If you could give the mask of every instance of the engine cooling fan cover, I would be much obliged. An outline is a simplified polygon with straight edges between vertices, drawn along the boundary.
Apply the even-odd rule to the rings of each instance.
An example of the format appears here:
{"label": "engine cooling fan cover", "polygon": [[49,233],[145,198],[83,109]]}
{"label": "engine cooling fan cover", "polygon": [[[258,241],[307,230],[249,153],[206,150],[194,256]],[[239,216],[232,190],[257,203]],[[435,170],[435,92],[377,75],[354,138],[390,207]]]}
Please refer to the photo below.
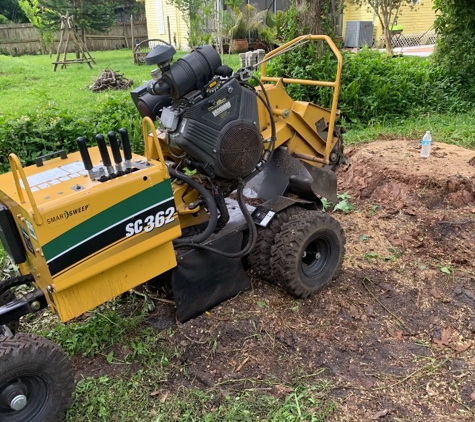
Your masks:
{"label": "engine cooling fan cover", "polygon": [[217,143],[216,160],[216,164],[223,174],[230,178],[244,177],[250,174],[256,167],[263,154],[263,142],[261,134],[254,124],[241,120],[236,120],[227,124],[221,132]]}

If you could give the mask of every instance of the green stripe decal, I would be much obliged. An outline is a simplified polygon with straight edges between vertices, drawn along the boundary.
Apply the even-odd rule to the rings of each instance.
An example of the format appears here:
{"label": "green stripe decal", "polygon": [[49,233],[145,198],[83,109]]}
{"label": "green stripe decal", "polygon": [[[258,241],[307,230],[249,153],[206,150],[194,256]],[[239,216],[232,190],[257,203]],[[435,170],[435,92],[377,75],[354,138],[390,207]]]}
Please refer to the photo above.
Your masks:
{"label": "green stripe decal", "polygon": [[111,226],[163,200],[166,200],[173,196],[170,180],[166,180],[132,196],[118,203],[83,222],[49,242],[43,246],[43,252],[47,261],[60,254],[64,251],[93,236]]}

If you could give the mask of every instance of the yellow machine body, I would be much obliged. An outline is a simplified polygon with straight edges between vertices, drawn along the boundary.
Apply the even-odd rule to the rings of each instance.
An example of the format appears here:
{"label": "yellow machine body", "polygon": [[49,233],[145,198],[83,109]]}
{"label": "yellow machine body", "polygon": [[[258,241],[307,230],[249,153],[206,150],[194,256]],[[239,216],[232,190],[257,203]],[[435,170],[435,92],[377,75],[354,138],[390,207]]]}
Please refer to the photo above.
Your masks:
{"label": "yellow machine body", "polygon": [[[41,166],[35,165],[24,168],[14,154],[10,155],[11,172],[0,175],[0,200],[10,211],[26,252],[26,260],[18,266],[23,275],[31,274],[37,287],[42,290],[48,303],[57,313],[62,321],[67,321],[177,266],[176,252],[172,241],[182,236],[182,229],[206,222],[208,218],[207,212],[198,205],[193,208],[189,207],[200,195],[186,183],[171,182],[165,160],[175,161],[181,150],[173,150],[164,131],[156,130],[151,119],[145,116],[142,124],[144,143],[144,156],[133,154],[134,171],[102,182],[89,177],[78,152],[72,153],[66,158],[55,158],[45,161]],[[307,36],[298,38],[267,54],[266,60],[295,45],[312,40],[327,42],[337,58],[335,81],[317,81],[270,77],[266,75],[266,62],[261,65],[261,80],[265,86],[276,128],[275,148],[285,145],[288,154],[315,168],[332,164],[331,152],[342,140],[335,128],[335,121],[338,117],[337,100],[340,83],[342,61],[340,53],[328,36]],[[331,108],[327,109],[308,102],[294,101],[285,91],[285,85],[294,83],[333,88],[333,100]],[[271,134],[271,120],[267,109],[259,101],[258,110],[259,127],[264,143],[268,145]],[[88,148],[93,163],[101,163],[101,156],[98,147]],[[258,95],[264,96],[261,89],[257,88]]]}
{"label": "yellow machine body", "polygon": [[[253,77],[254,65],[233,71],[223,64],[214,46],[200,46],[170,65],[175,49],[170,45],[157,46],[146,57],[147,64],[157,64],[152,80],[131,91],[132,99],[142,118],[144,155],[133,154],[126,128],[107,132],[108,144],[103,134],[95,134],[96,147],[89,147],[83,137],[77,138],[78,152],[49,154],[36,159],[36,164],[24,168],[14,153],[9,155],[11,171],[0,176],[0,240],[6,252],[19,267],[21,274],[0,282],[0,420],[35,421],[61,420],[70,404],[74,387],[73,368],[64,352],[48,340],[24,334],[14,335],[20,317],[51,307],[64,323],[153,278],[150,288],[160,285],[173,295],[177,321],[185,322],[252,287],[250,271],[300,298],[308,298],[333,280],[343,261],[346,240],[340,222],[322,211],[324,198],[337,201],[337,167],[344,162],[342,129],[335,125],[343,57],[329,37],[309,35],[298,38],[268,53],[262,62],[260,81]],[[326,42],[336,57],[335,80],[319,81],[267,76],[265,61],[311,41]],[[329,109],[304,101],[294,101],[286,92],[287,83],[321,87],[333,92]],[[18,287],[33,284],[34,288],[26,291]],[[259,86],[254,89],[249,82],[253,78]]]}
{"label": "yellow machine body", "polygon": [[[46,161],[39,167],[35,165],[22,168],[16,156],[11,155],[12,172],[0,176],[0,200],[10,209],[26,250],[26,261],[19,266],[22,274],[32,274],[36,284],[44,293],[50,306],[57,312],[62,321],[66,321],[176,266],[176,260],[172,241],[182,235],[171,184],[166,167],[161,162],[134,155],[133,160],[139,170],[102,182],[90,179],[82,163],[79,153],[72,153],[66,159],[56,158]],[[93,162],[100,162],[100,155],[96,147],[89,149]]]}
{"label": "yellow machine body", "polygon": [[[277,138],[275,147],[277,148],[285,143],[289,154],[315,167],[332,164],[332,151],[341,139],[335,125],[340,113],[337,107],[341,80],[342,64],[342,55],[330,37],[323,35],[305,35],[297,38],[273,50],[265,55],[261,68],[261,82],[266,83],[265,89],[270,102],[275,121]],[[299,45],[311,41],[317,41],[324,42],[331,50],[337,61],[334,79],[326,81],[267,76],[267,61]],[[288,84],[294,84],[330,88],[332,92],[332,101],[330,110],[309,102],[301,101],[294,101],[286,92],[284,87]],[[268,139],[271,133],[269,116],[263,105],[259,102],[259,119],[264,139]]]}
{"label": "yellow machine body", "polygon": [[[264,85],[267,94],[272,105],[276,128],[276,148],[286,143],[289,154],[302,159],[312,165],[321,167],[322,165],[331,163],[326,151],[326,141],[327,133],[331,119],[331,110],[321,107],[310,102],[295,101],[285,92],[285,85],[280,79],[277,84],[271,84]],[[263,104],[259,102],[259,121],[264,139],[270,138],[271,132],[268,114]],[[329,143],[332,149],[338,141],[338,137],[334,136]]]}

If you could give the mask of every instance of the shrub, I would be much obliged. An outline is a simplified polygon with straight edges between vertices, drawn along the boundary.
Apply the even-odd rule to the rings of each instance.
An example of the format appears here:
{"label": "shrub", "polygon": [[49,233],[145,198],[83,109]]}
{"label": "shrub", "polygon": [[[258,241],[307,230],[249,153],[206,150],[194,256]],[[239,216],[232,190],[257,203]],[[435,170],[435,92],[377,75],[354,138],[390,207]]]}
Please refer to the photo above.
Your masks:
{"label": "shrub", "polygon": [[51,108],[16,117],[0,116],[0,172],[9,171],[8,155],[13,152],[18,156],[23,165],[33,164],[36,157],[61,150],[72,152],[77,150],[76,138],[80,136],[86,137],[90,145],[95,144],[94,137],[97,133],[105,134],[111,130],[117,131],[124,126],[128,130],[134,151],[139,153],[143,152],[141,129],[140,124],[141,120],[139,115],[131,101],[124,101],[110,94],[106,100],[101,102],[97,109],[91,110],[83,116],[79,117],[68,110],[62,110]]}
{"label": "shrub", "polygon": [[[413,115],[417,113],[433,111],[461,111],[468,110],[474,98],[470,90],[462,86],[462,80],[449,74],[441,67],[426,59],[417,57],[393,56],[364,48],[358,53],[343,52],[343,68],[339,100],[339,107],[347,124],[367,124],[371,122],[380,122]],[[268,67],[268,73],[279,76],[303,79],[334,80],[336,72],[336,60],[330,52],[318,53],[315,43],[295,50],[273,60]],[[287,89],[292,98],[314,102],[325,107],[330,107],[332,95],[330,88],[318,88],[301,85],[288,85]]]}
{"label": "shrub", "polygon": [[473,0],[434,0],[434,7],[437,11],[434,27],[439,36],[435,53],[434,60],[450,72],[455,74],[459,77],[464,79],[464,86],[469,88],[474,96],[475,74],[475,51],[474,47],[475,27],[475,17],[473,11]]}

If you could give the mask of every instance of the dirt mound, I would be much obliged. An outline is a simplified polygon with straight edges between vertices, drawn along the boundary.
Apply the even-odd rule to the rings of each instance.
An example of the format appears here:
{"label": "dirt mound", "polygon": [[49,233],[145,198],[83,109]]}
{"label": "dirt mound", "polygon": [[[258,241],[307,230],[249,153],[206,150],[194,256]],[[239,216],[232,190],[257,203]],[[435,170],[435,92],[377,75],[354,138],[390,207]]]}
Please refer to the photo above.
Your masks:
{"label": "dirt mound", "polygon": [[384,205],[395,210],[423,206],[430,209],[448,208],[459,208],[473,203],[475,199],[475,152],[452,145],[435,143],[432,148],[431,156],[426,159],[420,157],[420,146],[418,141],[401,140],[380,141],[348,150],[349,163],[340,172],[339,191],[349,191],[355,198],[371,200],[376,204]]}

